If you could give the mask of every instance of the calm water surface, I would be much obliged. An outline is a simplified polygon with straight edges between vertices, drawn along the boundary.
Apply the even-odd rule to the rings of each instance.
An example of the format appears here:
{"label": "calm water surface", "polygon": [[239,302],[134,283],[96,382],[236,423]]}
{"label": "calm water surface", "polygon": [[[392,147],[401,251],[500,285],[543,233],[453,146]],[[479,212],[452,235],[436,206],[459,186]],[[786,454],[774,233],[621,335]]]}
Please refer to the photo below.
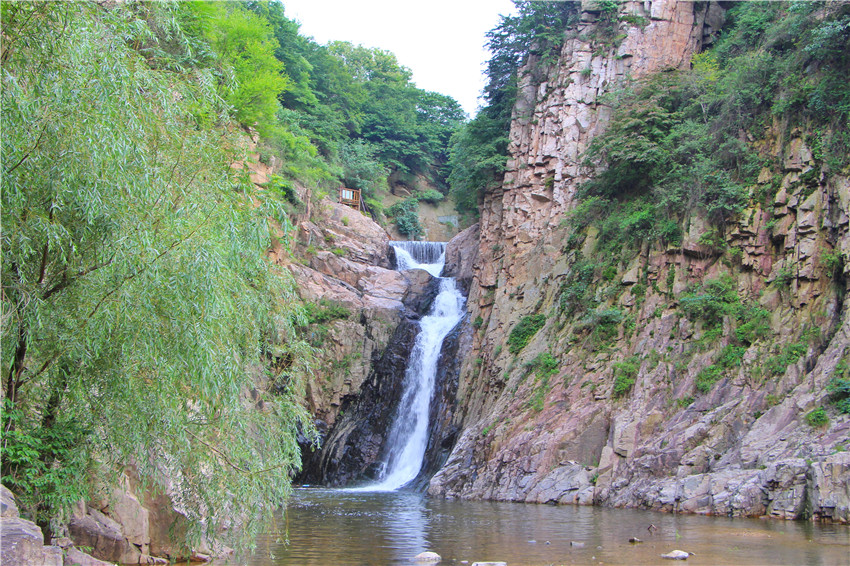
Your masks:
{"label": "calm water surface", "polygon": [[[444,557],[440,565],[459,564],[463,561],[506,561],[509,566],[563,564],[678,564],[659,557],[674,548],[696,553],[684,564],[775,565],[850,565],[850,527],[799,522],[674,515],[644,511],[582,507],[440,500],[409,493],[367,493],[302,487],[295,492],[285,516],[276,526],[278,531],[259,537],[257,555],[247,560],[251,566],[312,565],[411,565],[413,556],[428,549]],[[630,536],[646,541],[638,545],[627,542]],[[652,523],[659,529],[652,535],[646,528]],[[583,543],[584,547],[571,546],[571,541]]]}

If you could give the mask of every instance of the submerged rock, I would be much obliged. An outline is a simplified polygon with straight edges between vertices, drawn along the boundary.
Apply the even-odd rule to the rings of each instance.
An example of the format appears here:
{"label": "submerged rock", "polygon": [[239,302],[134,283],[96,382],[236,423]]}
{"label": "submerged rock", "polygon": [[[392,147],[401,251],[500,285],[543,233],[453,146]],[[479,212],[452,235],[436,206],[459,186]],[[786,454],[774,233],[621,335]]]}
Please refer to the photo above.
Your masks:
{"label": "submerged rock", "polygon": [[687,560],[693,553],[688,552],[679,550],[674,550],[666,554],[661,554],[661,557],[666,559],[681,560]]}
{"label": "submerged rock", "polygon": [[416,555],[413,559],[416,562],[429,562],[433,563],[440,562],[442,559],[440,555],[434,552],[427,551]]}

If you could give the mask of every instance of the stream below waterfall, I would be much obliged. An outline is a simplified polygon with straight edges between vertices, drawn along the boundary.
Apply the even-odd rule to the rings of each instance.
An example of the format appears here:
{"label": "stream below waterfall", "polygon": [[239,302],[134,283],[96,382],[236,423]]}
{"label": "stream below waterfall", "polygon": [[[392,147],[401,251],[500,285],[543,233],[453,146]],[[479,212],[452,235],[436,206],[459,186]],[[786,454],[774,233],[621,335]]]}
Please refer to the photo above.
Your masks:
{"label": "stream below waterfall", "polygon": [[[274,529],[257,539],[257,554],[246,561],[249,566],[412,565],[415,554],[432,550],[444,557],[440,565],[459,565],[463,561],[504,561],[510,566],[532,566],[552,564],[676,564],[659,556],[676,548],[693,553],[686,565],[804,565],[837,566],[850,564],[850,527],[843,525],[822,525],[805,522],[665,514],[639,510],[437,499],[410,492],[357,492],[319,488],[296,488],[286,512]],[[627,542],[631,536],[644,540],[637,545]],[[651,523],[658,528],[652,535],[647,529]]]}

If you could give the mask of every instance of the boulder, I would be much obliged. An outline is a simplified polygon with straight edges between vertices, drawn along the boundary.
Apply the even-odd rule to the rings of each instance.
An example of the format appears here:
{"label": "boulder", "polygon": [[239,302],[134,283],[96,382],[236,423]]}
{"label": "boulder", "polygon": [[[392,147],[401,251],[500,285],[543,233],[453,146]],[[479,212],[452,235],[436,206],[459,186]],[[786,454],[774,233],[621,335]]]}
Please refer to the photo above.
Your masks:
{"label": "boulder", "polygon": [[66,549],[65,553],[64,566],[111,566],[112,563],[103,561],[95,558],[85,553],[74,547]]}
{"label": "boulder", "polygon": [[440,555],[434,552],[428,551],[417,554],[413,559],[414,562],[433,563],[440,562],[442,559]]}
{"label": "boulder", "polygon": [[474,267],[477,261],[479,252],[479,224],[474,224],[450,240],[446,245],[444,275],[448,277],[455,277],[463,290],[467,293],[474,274]]}
{"label": "boulder", "polygon": [[20,566],[63,566],[62,549],[57,546],[45,546],[43,533],[39,527],[31,521],[21,518],[12,494],[4,485],[0,490],[0,500],[2,500],[2,521],[0,521],[0,564]]}
{"label": "boulder", "polygon": [[142,553],[133,545],[128,542],[124,535],[120,524],[97,510],[87,506],[80,506],[75,511],[68,525],[70,536],[77,546],[92,548],[92,555],[97,558],[111,562],[128,563],[139,563],[139,559]]}
{"label": "boulder", "polygon": [[115,489],[109,506],[110,514],[122,526],[122,532],[129,542],[141,548],[144,553],[150,541],[149,522],[149,511],[143,507],[134,494],[122,489]]}
{"label": "boulder", "polygon": [[813,463],[808,477],[807,488],[807,494],[812,513],[817,519],[845,523],[850,523],[850,452],[839,452],[828,456],[821,462]]}
{"label": "boulder", "polygon": [[10,490],[4,486],[0,485],[0,515],[3,519],[10,518],[14,518],[19,516],[18,508],[14,500],[14,496]]}

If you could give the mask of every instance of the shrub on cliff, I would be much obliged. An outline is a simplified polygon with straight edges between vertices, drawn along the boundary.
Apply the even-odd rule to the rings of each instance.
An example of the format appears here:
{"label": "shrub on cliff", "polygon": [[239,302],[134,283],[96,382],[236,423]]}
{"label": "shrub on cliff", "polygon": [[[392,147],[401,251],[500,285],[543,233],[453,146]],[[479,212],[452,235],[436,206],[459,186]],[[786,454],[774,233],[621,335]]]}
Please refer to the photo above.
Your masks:
{"label": "shrub on cliff", "polygon": [[722,325],[723,317],[732,313],[734,308],[739,302],[735,281],[730,276],[726,275],[716,279],[707,281],[694,290],[683,295],[679,300],[679,305],[687,317],[693,321],[702,321],[707,329],[714,329]]}
{"label": "shrub on cliff", "polygon": [[837,409],[842,413],[850,414],[850,371],[847,360],[843,358],[836,366],[833,377],[827,384],[827,390],[830,395],[830,401],[835,404]]}
{"label": "shrub on cliff", "polygon": [[394,220],[399,233],[417,241],[423,235],[424,231],[419,221],[419,204],[417,199],[410,198],[403,201],[398,202],[386,210],[387,215]]}
{"label": "shrub on cliff", "polygon": [[522,318],[512,330],[508,338],[507,344],[511,353],[518,354],[528,344],[531,339],[545,324],[546,319],[545,315],[539,314],[534,314]]}
{"label": "shrub on cliff", "polygon": [[613,364],[615,380],[612,392],[615,398],[623,397],[631,390],[636,380],[640,367],[640,356],[634,355],[621,362]]}

